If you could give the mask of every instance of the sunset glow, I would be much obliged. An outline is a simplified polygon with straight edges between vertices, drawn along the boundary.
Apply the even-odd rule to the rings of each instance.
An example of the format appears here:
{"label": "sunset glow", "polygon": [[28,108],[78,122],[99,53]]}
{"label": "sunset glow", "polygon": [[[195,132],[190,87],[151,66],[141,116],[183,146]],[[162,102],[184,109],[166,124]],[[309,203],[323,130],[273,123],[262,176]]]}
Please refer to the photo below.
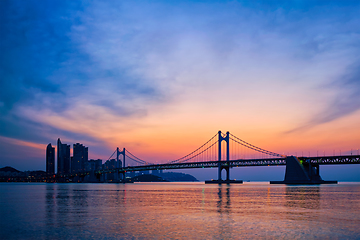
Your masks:
{"label": "sunset glow", "polygon": [[[117,147],[128,149],[142,159],[157,163],[162,163],[185,155],[198,147],[219,131],[227,131],[257,146],[282,154],[296,155],[337,154],[356,153],[360,147],[360,74],[359,70],[360,8],[358,3],[331,2],[327,3],[289,1],[250,3],[246,1],[216,2],[176,2],[158,1],[154,3],[139,1],[79,1],[75,3],[62,1],[1,1],[1,17],[4,26],[1,31],[0,112],[1,167],[10,165],[23,170],[30,168],[41,169],[45,167],[45,148],[48,143],[55,145],[58,138],[70,145],[79,142],[89,147],[89,158],[107,160]],[[36,154],[24,162],[21,146],[33,148]],[[11,154],[16,148],[18,154]]]}

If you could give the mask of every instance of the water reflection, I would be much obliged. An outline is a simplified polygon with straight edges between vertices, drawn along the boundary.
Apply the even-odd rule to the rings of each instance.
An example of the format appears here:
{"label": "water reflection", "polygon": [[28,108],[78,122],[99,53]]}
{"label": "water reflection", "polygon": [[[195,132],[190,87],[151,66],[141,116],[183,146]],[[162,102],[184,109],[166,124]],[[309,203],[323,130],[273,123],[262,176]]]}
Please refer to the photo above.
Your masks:
{"label": "water reflection", "polygon": [[[108,239],[183,239],[187,238],[196,239],[258,239],[293,238],[297,239],[312,238],[330,238],[335,235],[341,238],[360,238],[358,227],[360,223],[359,212],[360,187],[323,187],[313,186],[309,187],[299,186],[273,186],[268,184],[216,185],[135,184],[131,185],[103,184],[48,184],[36,193],[41,196],[41,204],[35,205],[36,199],[29,198],[29,204],[33,206],[42,206],[45,202],[45,208],[33,207],[26,216],[35,218],[36,211],[42,211],[38,225],[26,222],[22,227],[30,226],[32,232],[40,234],[38,238],[67,239],[97,238]],[[31,237],[23,237],[16,231],[18,239],[31,239]],[[318,231],[313,231],[315,224]],[[25,211],[29,208],[19,208]]]}
{"label": "water reflection", "polygon": [[71,198],[70,196],[69,202],[71,209],[69,213],[70,221],[73,225],[74,226],[85,226],[86,222],[82,221],[82,219],[88,219],[88,193],[89,193],[87,189],[82,189],[78,190],[76,189],[72,189]]}
{"label": "water reflection", "polygon": [[70,226],[81,226],[85,224],[83,221],[79,221],[79,219],[86,219],[88,214],[88,209],[89,205],[88,198],[88,191],[85,189],[74,189],[71,185],[51,184],[46,184],[45,192],[46,220],[46,226],[55,226],[59,227]]}
{"label": "water reflection", "polygon": [[[224,212],[226,213],[230,213],[231,209],[230,192],[230,185],[226,185],[225,187],[221,186],[219,186],[218,191],[217,211],[220,213]],[[225,194],[225,197],[223,197],[223,194]]]}
{"label": "water reflection", "polygon": [[295,208],[316,209],[320,209],[320,187],[286,187],[285,192],[285,198],[286,200],[285,205],[286,207]]}
{"label": "water reflection", "polygon": [[55,217],[56,219],[55,212],[56,212],[55,209],[56,204],[55,193],[54,189],[55,185],[53,184],[47,184],[46,187],[45,199],[46,213],[46,225],[49,226],[54,226],[55,224]]}
{"label": "water reflection", "polygon": [[[304,221],[318,221],[319,217],[318,210],[320,210],[320,187],[303,187],[300,186],[296,187],[286,187],[285,192],[285,200],[284,205],[286,209],[286,213],[285,215],[287,219],[299,221],[299,220]],[[310,232],[310,229],[306,230]]]}
{"label": "water reflection", "polygon": [[215,232],[214,239],[218,238],[223,239],[230,239],[232,235],[232,230],[231,226],[233,221],[233,219],[231,215],[231,208],[230,185],[221,185],[218,187],[218,191],[217,212],[219,213],[218,220],[218,232]]}
{"label": "water reflection", "polygon": [[71,195],[70,194],[70,190],[68,187],[64,188],[62,188],[62,185],[59,185],[56,191],[56,205],[57,221],[57,225],[60,227],[66,226],[67,224],[67,220],[69,219],[70,205],[70,199]]}

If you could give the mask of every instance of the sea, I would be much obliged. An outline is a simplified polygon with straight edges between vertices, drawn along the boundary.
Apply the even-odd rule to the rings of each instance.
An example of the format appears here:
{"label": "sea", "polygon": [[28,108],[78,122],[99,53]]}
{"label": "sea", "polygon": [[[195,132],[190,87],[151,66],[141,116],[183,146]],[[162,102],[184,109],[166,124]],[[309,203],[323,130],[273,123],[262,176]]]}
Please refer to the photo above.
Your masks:
{"label": "sea", "polygon": [[1,216],[0,239],[197,239],[360,239],[360,183],[351,183],[341,182],[339,184],[304,186],[271,185],[267,182],[246,182],[242,184],[219,185],[200,182],[187,183],[183,182],[171,183],[98,184],[72,183],[0,183],[0,210]]}

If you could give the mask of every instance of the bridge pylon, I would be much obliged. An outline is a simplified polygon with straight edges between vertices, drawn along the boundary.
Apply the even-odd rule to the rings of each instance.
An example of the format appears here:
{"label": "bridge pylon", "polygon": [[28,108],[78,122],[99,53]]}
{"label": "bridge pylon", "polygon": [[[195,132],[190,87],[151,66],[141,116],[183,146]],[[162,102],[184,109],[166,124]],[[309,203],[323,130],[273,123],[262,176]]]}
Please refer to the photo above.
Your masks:
{"label": "bridge pylon", "polygon": [[[221,131],[218,131],[218,180],[205,181],[205,183],[219,183],[217,184],[226,183],[243,183],[243,181],[241,180],[230,180],[230,135],[229,131],[226,132],[226,136],[224,138]],[[226,161],[222,161],[222,141],[226,141]],[[222,178],[221,174],[223,169],[225,169],[226,173],[226,180],[222,180]]]}
{"label": "bridge pylon", "polygon": [[[222,177],[221,174],[223,169],[227,170],[226,171],[226,180],[228,181],[230,177],[229,170],[229,132],[227,132],[225,137],[222,136],[222,132],[220,130],[218,133],[218,181],[220,182],[222,181]],[[222,141],[225,141],[226,143],[226,163],[225,166],[222,162]]]}
{"label": "bridge pylon", "polygon": [[[119,150],[119,147],[117,147],[117,151],[115,152],[117,152],[116,157],[117,155],[116,161],[117,159],[117,166],[118,170],[120,168],[125,168],[125,158],[126,154],[125,149],[124,147],[122,151]],[[120,166],[119,161],[120,163],[119,159],[119,155],[122,155],[123,157],[123,166]],[[125,182],[126,178],[125,174],[127,173],[124,171],[120,172],[122,173],[122,181]]]}

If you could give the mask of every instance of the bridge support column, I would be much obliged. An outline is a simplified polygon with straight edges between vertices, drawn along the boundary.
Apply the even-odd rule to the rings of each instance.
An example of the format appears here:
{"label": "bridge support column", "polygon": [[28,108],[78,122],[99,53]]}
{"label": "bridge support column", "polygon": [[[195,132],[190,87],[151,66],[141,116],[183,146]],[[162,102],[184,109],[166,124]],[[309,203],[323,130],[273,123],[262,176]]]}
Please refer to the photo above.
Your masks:
{"label": "bridge support column", "polygon": [[219,131],[218,134],[218,182],[220,183],[222,180],[221,171],[222,173],[222,168],[221,157],[222,159],[221,144],[223,139],[221,131]]}
{"label": "bridge support column", "polygon": [[338,181],[323,181],[319,173],[319,165],[312,165],[310,161],[299,160],[298,158],[293,156],[288,156],[290,157],[286,157],[286,168],[284,181],[270,181],[270,184],[284,184],[295,185],[318,184],[336,184]]}
{"label": "bridge support column", "polygon": [[124,184],[126,181],[126,172],[122,172],[121,174],[122,178],[121,180]]}
{"label": "bridge support column", "polygon": [[[205,183],[219,183],[217,184],[226,183],[240,183],[244,182],[241,180],[235,181],[237,180],[230,180],[230,146],[229,148],[230,142],[230,136],[229,138],[230,133],[228,132],[227,132],[225,137],[223,137],[221,131],[219,131],[218,134],[218,180],[205,181]],[[226,141],[226,161],[222,161],[222,150],[221,145],[222,141]],[[223,169],[227,170],[226,171],[226,180],[222,180],[222,178],[221,174]]]}
{"label": "bridge support column", "polygon": [[225,167],[226,173],[226,181],[229,181],[230,179],[230,169],[228,166],[226,169]]}
{"label": "bridge support column", "polygon": [[[117,150],[117,166],[118,164],[117,168],[120,170],[121,168],[125,168],[126,152],[125,148],[124,147],[122,151],[120,151],[118,147]],[[126,171],[121,171],[122,179],[120,181],[124,183],[126,182]],[[123,157],[123,163],[121,167],[121,161],[119,161],[119,155],[122,155]]]}

